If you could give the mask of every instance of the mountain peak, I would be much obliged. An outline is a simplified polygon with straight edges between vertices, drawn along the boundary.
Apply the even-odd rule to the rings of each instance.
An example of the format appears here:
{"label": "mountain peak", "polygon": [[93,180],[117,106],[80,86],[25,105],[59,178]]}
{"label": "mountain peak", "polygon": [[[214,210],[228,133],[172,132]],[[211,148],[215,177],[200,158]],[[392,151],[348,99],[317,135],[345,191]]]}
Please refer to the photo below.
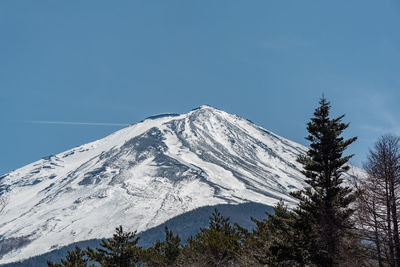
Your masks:
{"label": "mountain peak", "polygon": [[11,251],[3,252],[0,264],[19,260],[46,252],[57,247],[88,239],[110,237],[113,233],[113,226],[122,225],[128,229],[142,231],[158,225],[178,215],[206,205],[235,204],[250,202],[273,205],[281,199],[290,203],[294,201],[288,192],[304,185],[297,156],[306,152],[304,147],[269,132],[253,123],[207,105],[203,105],[185,115],[168,114],[155,115],[139,123],[120,130],[104,138],[40,160],[2,176],[0,187],[9,204],[0,219],[0,236],[5,240],[19,240],[20,246]]}
{"label": "mountain peak", "polygon": [[204,104],[200,106],[191,110],[191,111],[202,110],[220,110],[216,108],[206,104]]}

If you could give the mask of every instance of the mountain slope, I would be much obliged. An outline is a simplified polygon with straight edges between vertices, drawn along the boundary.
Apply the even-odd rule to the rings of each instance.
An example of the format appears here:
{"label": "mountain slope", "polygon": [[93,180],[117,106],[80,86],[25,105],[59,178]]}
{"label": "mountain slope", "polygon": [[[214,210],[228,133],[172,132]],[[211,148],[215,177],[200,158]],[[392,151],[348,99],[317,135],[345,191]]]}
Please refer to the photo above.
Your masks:
{"label": "mountain slope", "polygon": [[[199,232],[200,227],[207,227],[209,223],[209,218],[216,207],[224,217],[229,217],[231,223],[238,223],[239,225],[248,229],[253,229],[256,225],[250,218],[255,218],[261,220],[266,218],[266,212],[273,213],[273,208],[263,204],[247,202],[242,204],[223,204],[212,206],[204,206],[177,216],[170,219],[160,225],[142,232],[138,236],[140,237],[138,245],[144,247],[148,247],[152,245],[158,240],[165,240],[165,234],[164,229],[166,225],[175,234],[180,236],[184,244],[188,237]],[[18,262],[1,265],[5,267],[38,267],[47,266],[47,260],[54,262],[60,263],[60,260],[67,256],[68,251],[74,250],[76,245],[84,249],[88,247],[98,247],[101,239],[92,239],[71,244],[44,254],[40,255]]]}
{"label": "mountain slope", "polygon": [[11,262],[38,255],[74,242],[111,236],[115,226],[122,224],[127,229],[142,231],[158,225],[175,216],[202,206],[251,202],[273,205],[280,199],[294,203],[288,191],[303,187],[303,177],[299,171],[301,167],[296,161],[297,156],[307,151],[304,147],[274,134],[246,120],[208,106],[203,106],[183,115],[170,114],[155,116],[116,132],[102,139],[38,161],[2,176],[0,184],[0,190],[9,203],[0,219],[0,233],[3,239],[14,246],[0,247],[1,263]]}

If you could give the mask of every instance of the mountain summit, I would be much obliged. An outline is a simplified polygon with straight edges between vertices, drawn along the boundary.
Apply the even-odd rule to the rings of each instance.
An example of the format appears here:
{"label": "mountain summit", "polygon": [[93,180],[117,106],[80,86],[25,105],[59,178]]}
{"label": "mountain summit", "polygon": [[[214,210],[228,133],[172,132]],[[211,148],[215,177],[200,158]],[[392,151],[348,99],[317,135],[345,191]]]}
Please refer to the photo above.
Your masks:
{"label": "mountain summit", "polygon": [[228,203],[233,204],[252,202],[273,205],[281,199],[290,203],[294,201],[288,192],[304,187],[303,176],[300,172],[301,166],[296,160],[297,156],[306,152],[306,148],[279,136],[242,118],[208,106],[202,106],[183,115],[173,114],[156,115],[118,131],[104,138],[40,160],[2,176],[0,182],[1,195],[9,201],[0,220],[0,234],[2,239],[15,245],[0,249],[2,256],[0,263],[12,262],[40,254],[78,241],[112,236],[115,226],[122,225],[128,229],[142,231],[158,225],[178,215],[202,206]]}

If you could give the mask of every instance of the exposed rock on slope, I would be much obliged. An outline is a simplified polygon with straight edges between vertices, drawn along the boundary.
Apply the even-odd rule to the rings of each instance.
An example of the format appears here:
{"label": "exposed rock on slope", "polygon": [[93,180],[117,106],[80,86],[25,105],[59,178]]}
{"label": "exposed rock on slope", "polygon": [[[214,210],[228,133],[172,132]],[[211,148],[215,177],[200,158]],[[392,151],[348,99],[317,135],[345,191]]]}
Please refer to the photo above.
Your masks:
{"label": "exposed rock on slope", "polygon": [[10,202],[0,220],[0,233],[3,239],[20,241],[20,245],[9,251],[4,251],[0,263],[12,262],[43,253],[74,242],[111,236],[116,226],[121,224],[129,229],[146,230],[180,214],[202,206],[229,203],[257,202],[271,206],[281,199],[294,202],[288,191],[303,187],[303,177],[300,172],[301,167],[296,161],[297,156],[306,151],[304,147],[255,125],[249,121],[208,106],[203,106],[183,115],[170,114],[159,115],[123,129],[105,138],[35,162],[1,177],[0,188]]}

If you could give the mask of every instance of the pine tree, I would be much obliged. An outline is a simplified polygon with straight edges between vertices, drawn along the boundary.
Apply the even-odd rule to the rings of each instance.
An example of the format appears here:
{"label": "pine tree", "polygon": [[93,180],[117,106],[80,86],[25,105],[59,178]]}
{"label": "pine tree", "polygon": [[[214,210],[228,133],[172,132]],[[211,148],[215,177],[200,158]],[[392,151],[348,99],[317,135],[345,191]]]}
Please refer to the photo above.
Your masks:
{"label": "pine tree", "polygon": [[354,199],[351,188],[343,185],[343,174],[349,170],[347,163],[353,155],[343,156],[343,151],[358,138],[354,137],[346,140],[341,136],[343,132],[350,124],[342,123],[343,115],[333,119],[329,118],[330,108],[330,104],[323,96],[319,102],[320,106],[314,111],[314,116],[308,124],[307,127],[309,134],[306,139],[311,142],[307,155],[298,157],[298,161],[303,164],[303,169],[302,173],[307,177],[306,182],[309,186],[303,190],[295,192],[291,194],[299,200],[299,206],[294,210],[297,214],[302,222],[302,227],[313,229],[309,237],[313,244],[308,249],[311,257],[311,261],[319,266],[332,266],[339,265],[341,260],[340,251],[351,226],[350,217],[353,211],[349,206]]}
{"label": "pine tree", "polygon": [[165,234],[166,236],[164,241],[157,240],[154,246],[150,247],[145,250],[146,266],[174,266],[177,259],[180,254],[181,246],[181,238],[177,235],[175,236],[172,231],[165,227]]}
{"label": "pine tree", "polygon": [[252,233],[247,234],[243,243],[241,257],[245,262],[246,266],[250,265],[252,266],[260,264],[262,266],[304,266],[308,258],[308,251],[303,248],[308,247],[301,242],[308,239],[303,236],[305,232],[299,229],[297,216],[294,212],[290,211],[286,205],[281,200],[274,208],[273,214],[267,214],[267,218],[262,220],[252,219],[256,226]]}
{"label": "pine tree", "polygon": [[88,247],[87,252],[90,260],[98,262],[103,267],[127,267],[134,266],[141,261],[142,257],[142,248],[137,246],[139,239],[136,235],[136,231],[134,232],[124,232],[122,226],[116,227],[116,232],[111,239],[106,240],[102,240],[100,244],[101,248],[97,248],[94,250]]}
{"label": "pine tree", "polygon": [[200,228],[200,232],[193,237],[190,237],[182,251],[183,263],[180,263],[184,266],[192,265],[201,266],[226,266],[234,264],[241,245],[241,241],[243,237],[240,231],[235,227],[230,224],[229,219],[222,216],[216,208],[215,210],[210,218],[208,228]]}
{"label": "pine tree", "polygon": [[[87,267],[88,262],[88,258],[85,252],[86,251],[81,250],[78,246],[75,246],[75,250],[71,251],[68,251],[68,256],[67,254],[66,258],[61,260],[61,264],[56,264],[50,261],[47,261],[48,266],[51,267]],[[89,266],[94,267],[94,264]]]}

